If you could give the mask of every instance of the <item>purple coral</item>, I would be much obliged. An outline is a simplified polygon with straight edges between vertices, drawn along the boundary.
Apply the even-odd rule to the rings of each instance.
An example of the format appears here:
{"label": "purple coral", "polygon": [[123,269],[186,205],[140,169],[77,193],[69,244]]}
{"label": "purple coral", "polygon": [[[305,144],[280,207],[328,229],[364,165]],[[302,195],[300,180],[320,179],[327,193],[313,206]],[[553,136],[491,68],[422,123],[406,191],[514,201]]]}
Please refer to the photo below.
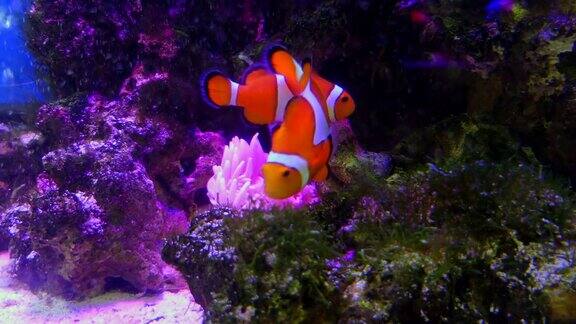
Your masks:
{"label": "purple coral", "polygon": [[301,192],[294,196],[283,200],[271,199],[264,194],[264,181],[261,170],[267,158],[267,154],[263,151],[258,138],[258,134],[254,134],[249,144],[235,136],[224,149],[221,164],[213,167],[214,176],[207,182],[208,196],[212,204],[226,206],[237,209],[282,207],[299,207],[317,202],[318,198],[315,186],[311,184],[304,187]]}

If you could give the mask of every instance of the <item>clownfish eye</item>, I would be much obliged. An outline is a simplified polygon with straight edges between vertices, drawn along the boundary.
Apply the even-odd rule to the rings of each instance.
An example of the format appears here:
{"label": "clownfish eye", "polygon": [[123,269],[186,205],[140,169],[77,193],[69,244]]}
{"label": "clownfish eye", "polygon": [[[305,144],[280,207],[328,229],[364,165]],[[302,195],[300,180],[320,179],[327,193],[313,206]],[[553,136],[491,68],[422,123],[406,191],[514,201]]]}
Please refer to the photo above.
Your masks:
{"label": "clownfish eye", "polygon": [[344,103],[348,102],[349,98],[348,96],[345,96],[341,98],[341,101]]}
{"label": "clownfish eye", "polygon": [[283,177],[288,177],[290,173],[290,171],[289,170],[285,170],[282,174]]}

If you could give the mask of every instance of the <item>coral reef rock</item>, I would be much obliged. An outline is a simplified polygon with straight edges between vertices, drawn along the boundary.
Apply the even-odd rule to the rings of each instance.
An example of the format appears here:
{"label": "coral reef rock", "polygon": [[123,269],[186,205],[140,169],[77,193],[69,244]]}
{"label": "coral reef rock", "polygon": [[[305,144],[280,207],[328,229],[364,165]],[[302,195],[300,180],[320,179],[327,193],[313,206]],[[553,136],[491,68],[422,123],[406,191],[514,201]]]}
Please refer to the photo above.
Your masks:
{"label": "coral reef rock", "polygon": [[[20,120],[14,120],[14,118],[8,118],[5,123],[0,123],[0,215],[4,215],[9,208],[14,204],[24,201],[30,192],[34,190],[36,177],[41,171],[41,155],[40,151],[43,141],[43,136],[38,132],[29,128]],[[10,220],[0,216],[0,250],[7,249],[10,238]]]}
{"label": "coral reef rock", "polygon": [[[162,239],[185,230],[188,226],[187,213],[194,205],[194,196],[205,184],[210,175],[208,166],[221,154],[220,139],[218,134],[196,130],[188,131],[172,117],[170,110],[150,111],[150,101],[143,99],[166,88],[166,77],[158,74],[144,78],[120,99],[110,100],[98,95],[79,95],[40,107],[36,124],[45,138],[45,152],[41,159],[41,174],[37,177],[35,194],[28,201],[30,208],[13,216],[12,208],[5,212],[11,220],[12,252],[15,275],[34,288],[40,288],[71,298],[77,298],[97,294],[115,285],[123,285],[139,291],[164,289],[166,264],[160,258]],[[184,169],[183,160],[194,164]]]}
{"label": "coral reef rock", "polygon": [[168,241],[162,256],[183,273],[196,299],[204,307],[208,319],[216,321],[363,321],[397,321],[401,322],[440,321],[496,321],[540,319],[566,316],[561,303],[566,299],[574,282],[570,243],[576,235],[574,208],[576,199],[573,193],[557,187],[552,181],[541,179],[529,165],[496,164],[480,161],[451,169],[443,169],[431,165],[427,171],[399,173],[386,180],[380,179],[379,190],[369,193],[360,188],[344,195],[326,196],[320,204],[303,211],[248,211],[241,217],[228,209],[214,209],[198,215],[188,232]]}

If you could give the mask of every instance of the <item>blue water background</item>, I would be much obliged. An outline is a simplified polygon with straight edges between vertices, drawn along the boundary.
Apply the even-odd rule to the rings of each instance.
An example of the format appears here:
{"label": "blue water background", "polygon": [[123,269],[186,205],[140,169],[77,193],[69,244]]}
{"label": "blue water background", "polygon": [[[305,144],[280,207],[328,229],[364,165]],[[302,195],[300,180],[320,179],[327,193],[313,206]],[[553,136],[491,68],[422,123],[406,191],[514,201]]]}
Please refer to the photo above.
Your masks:
{"label": "blue water background", "polygon": [[35,61],[26,48],[23,30],[24,15],[30,4],[30,0],[0,0],[0,107],[7,106],[11,107],[36,103],[41,103],[47,100],[49,91],[47,86],[43,81],[38,79],[35,72]]}

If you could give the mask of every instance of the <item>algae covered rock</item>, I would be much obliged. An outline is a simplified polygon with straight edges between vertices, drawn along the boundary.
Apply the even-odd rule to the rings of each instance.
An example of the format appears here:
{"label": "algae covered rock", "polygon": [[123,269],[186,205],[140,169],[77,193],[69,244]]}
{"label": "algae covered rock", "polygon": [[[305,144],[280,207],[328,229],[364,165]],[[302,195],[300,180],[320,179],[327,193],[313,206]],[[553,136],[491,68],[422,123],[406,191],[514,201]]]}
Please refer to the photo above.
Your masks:
{"label": "algae covered rock", "polygon": [[41,150],[44,137],[40,133],[24,124],[22,120],[2,116],[0,119],[7,119],[5,123],[0,123],[0,250],[4,250],[8,248],[11,234],[10,229],[12,225],[11,217],[7,216],[10,212],[11,208],[17,205],[24,203],[26,199],[34,190],[35,177],[41,172]]}
{"label": "algae covered rock", "polygon": [[[237,212],[227,208],[220,207],[199,214],[192,220],[189,232],[168,241],[163,248],[163,259],[172,264],[183,273],[196,302],[205,307],[214,302],[212,292],[232,287],[231,282],[234,265],[237,260],[236,250],[225,243],[229,233],[224,225],[227,218],[240,217]],[[230,290],[230,294],[235,293]]]}
{"label": "algae covered rock", "polygon": [[547,265],[551,264],[575,235],[573,194],[557,189],[555,185],[541,181],[533,170],[526,166],[497,165],[479,162],[449,171],[434,168],[419,174],[391,178],[387,199],[380,208],[388,213],[387,219],[365,217],[357,219],[345,233],[357,243],[357,264],[338,269],[339,280],[351,283],[364,282],[360,300],[352,309],[357,316],[377,316],[400,321],[469,321],[478,320],[501,321],[528,319],[536,320],[550,315],[546,287],[554,287],[557,282],[541,279],[543,273],[563,274],[571,265],[550,272]]}
{"label": "algae covered rock", "polygon": [[296,321],[311,320],[335,320],[338,313],[331,313],[331,309],[337,306],[339,297],[334,286],[328,282],[328,277],[324,270],[326,259],[334,255],[328,236],[323,232],[319,224],[305,214],[272,212],[252,212],[241,216],[225,209],[213,209],[197,216],[189,232],[168,241],[164,249],[164,259],[178,268],[184,275],[197,301],[204,307],[209,319],[217,321],[260,320]]}
{"label": "algae covered rock", "polygon": [[139,1],[120,1],[114,4],[103,1],[33,1],[27,16],[26,32],[28,41],[27,45],[40,63],[45,67],[44,71],[53,90],[60,96],[68,96],[80,91],[98,91],[106,93],[114,93],[124,77],[128,75],[136,55],[136,47],[138,36],[136,26],[142,9]]}
{"label": "algae covered rock", "polygon": [[296,321],[330,321],[334,320],[419,322],[424,321],[498,321],[535,320],[552,317],[549,290],[569,281],[570,262],[554,266],[576,235],[574,206],[576,202],[573,194],[542,178],[531,166],[477,162],[447,170],[432,166],[428,170],[394,175],[381,184],[382,194],[361,197],[351,193],[345,196],[325,196],[322,203],[305,211],[246,212],[240,217],[227,210],[212,210],[198,216],[189,232],[169,241],[164,249],[164,258],[185,274],[193,293],[199,294],[210,320]]}

